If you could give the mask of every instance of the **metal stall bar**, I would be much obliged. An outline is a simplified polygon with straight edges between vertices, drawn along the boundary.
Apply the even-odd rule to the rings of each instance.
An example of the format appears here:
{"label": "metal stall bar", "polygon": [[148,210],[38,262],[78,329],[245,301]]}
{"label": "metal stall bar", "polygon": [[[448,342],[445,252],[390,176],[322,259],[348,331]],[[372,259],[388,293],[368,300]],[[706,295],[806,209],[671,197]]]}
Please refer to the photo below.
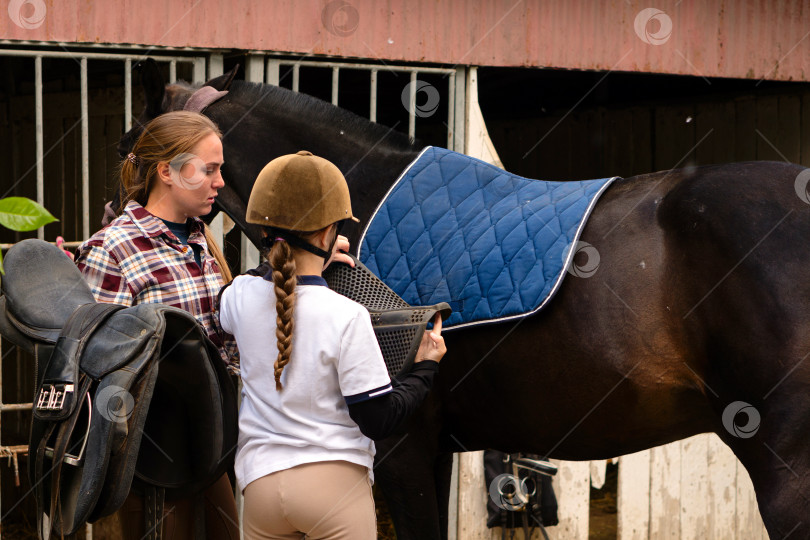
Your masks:
{"label": "metal stall bar", "polygon": [[[410,73],[409,102],[409,137],[415,137],[415,96],[417,92],[417,79],[419,73],[433,73],[445,75],[448,80],[448,148],[458,151],[463,151],[464,131],[463,123],[465,119],[464,110],[464,89],[463,78],[466,68],[447,68],[386,65],[383,69],[393,72]],[[281,64],[292,65],[293,76],[292,90],[298,93],[300,80],[300,66],[327,68],[332,68],[332,103],[337,105],[336,88],[336,70],[345,69],[368,70],[371,75],[371,91],[369,107],[369,119],[373,122],[377,122],[378,80],[380,65],[362,63],[298,60],[283,58],[278,58],[268,55],[267,64],[268,70],[272,69],[275,76],[268,72],[266,82],[278,85]]]}
{"label": "metal stall bar", "polygon": [[82,238],[90,238],[89,207],[89,117],[88,94],[88,86],[87,77],[88,73],[86,57],[81,57],[81,127],[82,183]]}
{"label": "metal stall bar", "polygon": [[453,150],[464,153],[465,149],[466,127],[466,79],[467,67],[458,67],[450,77],[455,79],[454,85],[455,93],[451,100],[451,108],[455,110],[453,114],[453,121],[449,124],[453,131],[453,144],[449,147]]}
{"label": "metal stall bar", "polygon": [[411,140],[415,140],[415,121],[416,101],[417,79],[417,71],[412,71],[410,75],[409,94],[408,121],[408,135]]}
{"label": "metal stall bar", "polygon": [[[14,50],[0,50],[0,56],[20,58],[32,58],[34,62],[34,83],[36,174],[36,201],[44,206],[44,160],[46,153],[44,145],[43,92],[43,58],[66,59],[79,60],[80,70],[81,143],[82,209],[83,213],[82,226],[82,233],[85,238],[89,237],[89,116],[88,59],[123,61],[125,70],[124,77],[124,125],[128,131],[132,125],[132,81],[131,72],[133,60],[141,60],[144,56],[130,53],[116,54],[117,53]],[[176,62],[189,62],[193,64],[194,77],[201,80],[205,73],[205,57],[164,56],[155,58],[160,62],[170,62],[171,79],[176,79]],[[15,471],[15,483],[19,484],[18,455],[28,453],[28,447],[24,445],[0,446],[0,457],[6,457],[13,462]],[[32,403],[20,403],[4,404],[2,396],[2,366],[0,366],[0,413],[30,411]],[[86,529],[86,539],[92,540],[93,532],[92,526],[88,525]],[[77,246],[80,242],[72,241],[65,244],[68,248]],[[44,231],[41,227],[37,233],[38,239],[44,239]],[[0,414],[0,442],[2,439],[2,414]],[[8,249],[11,245],[2,245],[0,249]],[[0,537],[2,537],[2,526],[0,526]],[[3,352],[0,348],[0,360]]]}
{"label": "metal stall bar", "polygon": [[[448,109],[448,119],[447,124],[448,128],[447,135],[447,148],[454,149],[458,151],[461,151],[454,146],[455,120],[455,106],[449,106]],[[448,77],[448,95],[455,97],[455,83],[456,77],[455,74]],[[453,105],[453,103],[449,104]]]}
{"label": "metal stall bar", "polygon": [[336,106],[338,106],[338,95],[339,73],[340,68],[336,67],[332,67],[332,82],[331,103]]}
{"label": "metal stall bar", "polygon": [[[42,66],[43,58],[64,59],[74,59],[80,56],[80,83],[81,105],[80,119],[81,127],[81,164],[82,236],[87,239],[90,235],[89,206],[90,195],[89,190],[89,125],[88,60],[116,60],[124,62],[124,95],[124,126],[128,131],[132,127],[132,83],[131,70],[133,61],[141,60],[143,56],[130,53],[121,54],[88,52],[76,53],[61,51],[0,50],[0,56],[23,58],[33,58],[35,67],[35,125],[36,147],[36,201],[44,207],[44,156],[43,85],[43,71]],[[158,56],[156,60],[170,63],[170,78],[176,79],[176,68],[177,62],[193,63],[195,78],[204,78],[205,57]],[[41,228],[36,232],[39,239],[44,239],[45,229]]]}
{"label": "metal stall bar", "polygon": [[[43,93],[42,70],[42,55],[35,56],[35,102],[36,158],[36,197],[39,204],[44,206],[44,176],[43,161],[44,157],[43,144]],[[40,240],[44,240],[44,227],[37,230],[37,236]]]}
{"label": "metal stall bar", "polygon": [[125,92],[124,103],[125,108],[124,115],[124,126],[125,132],[128,132],[132,127],[132,62],[130,58],[126,58],[124,64],[124,94]]}
{"label": "metal stall bar", "polygon": [[377,70],[372,70],[370,74],[370,81],[371,85],[370,94],[370,108],[369,117],[370,121],[376,123],[377,109],[377,90],[378,74]]}

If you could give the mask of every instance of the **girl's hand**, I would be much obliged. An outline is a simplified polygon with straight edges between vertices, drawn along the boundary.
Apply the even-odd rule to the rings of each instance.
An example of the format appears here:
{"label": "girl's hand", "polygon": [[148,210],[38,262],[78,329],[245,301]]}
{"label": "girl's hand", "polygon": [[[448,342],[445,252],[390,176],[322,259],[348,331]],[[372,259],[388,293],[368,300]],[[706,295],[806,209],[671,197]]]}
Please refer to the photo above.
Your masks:
{"label": "girl's hand", "polygon": [[346,253],[350,250],[350,245],[346,236],[338,235],[337,239],[330,258],[325,264],[324,269],[328,267],[333,262],[338,262],[345,263],[353,267],[355,266],[354,261]]}
{"label": "girl's hand", "polygon": [[426,360],[430,360],[439,362],[447,350],[445,344],[444,339],[441,335],[442,324],[441,313],[436,313],[433,321],[434,327],[432,331],[425,331],[414,361],[416,363]]}

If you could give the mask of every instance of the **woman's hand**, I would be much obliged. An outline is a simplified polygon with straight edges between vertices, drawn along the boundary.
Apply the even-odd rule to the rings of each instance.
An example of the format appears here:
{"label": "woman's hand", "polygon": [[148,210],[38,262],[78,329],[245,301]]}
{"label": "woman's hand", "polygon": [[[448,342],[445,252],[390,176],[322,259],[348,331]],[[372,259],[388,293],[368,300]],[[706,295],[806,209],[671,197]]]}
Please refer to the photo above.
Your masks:
{"label": "woman's hand", "polygon": [[347,237],[338,234],[331,256],[324,266],[324,269],[328,267],[332,262],[338,262],[345,263],[353,267],[355,266],[354,261],[346,253],[351,248]]}
{"label": "woman's hand", "polygon": [[445,344],[444,339],[441,335],[442,323],[441,314],[437,312],[433,321],[434,327],[432,331],[425,331],[422,338],[421,342],[414,361],[416,363],[426,360],[430,360],[439,362],[447,350]]}

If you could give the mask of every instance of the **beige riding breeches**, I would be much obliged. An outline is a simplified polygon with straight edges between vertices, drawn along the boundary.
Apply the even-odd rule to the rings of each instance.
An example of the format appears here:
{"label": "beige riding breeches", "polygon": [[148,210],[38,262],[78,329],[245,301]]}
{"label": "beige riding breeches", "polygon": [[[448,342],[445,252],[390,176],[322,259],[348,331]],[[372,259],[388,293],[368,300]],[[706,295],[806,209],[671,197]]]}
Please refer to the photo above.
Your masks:
{"label": "beige riding breeches", "polygon": [[243,531],[246,540],[302,539],[305,534],[307,540],[323,539],[336,540],[376,540],[376,523],[374,503],[368,469],[362,466],[344,461],[330,461],[305,464],[268,475],[250,483],[244,491]]}

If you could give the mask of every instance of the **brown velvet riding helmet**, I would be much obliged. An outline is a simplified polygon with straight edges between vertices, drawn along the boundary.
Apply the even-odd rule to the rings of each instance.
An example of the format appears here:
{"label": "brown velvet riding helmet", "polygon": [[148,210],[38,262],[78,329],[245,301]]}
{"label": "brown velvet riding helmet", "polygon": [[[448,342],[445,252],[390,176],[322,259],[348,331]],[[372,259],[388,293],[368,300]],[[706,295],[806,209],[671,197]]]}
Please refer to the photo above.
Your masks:
{"label": "brown velvet riding helmet", "polygon": [[307,151],[299,151],[298,153],[281,156],[269,162],[258,175],[251,192],[247,207],[246,222],[282,229],[306,232],[317,231],[337,222],[348,219],[358,221],[352,214],[349,190],[344,176],[334,164]]}

